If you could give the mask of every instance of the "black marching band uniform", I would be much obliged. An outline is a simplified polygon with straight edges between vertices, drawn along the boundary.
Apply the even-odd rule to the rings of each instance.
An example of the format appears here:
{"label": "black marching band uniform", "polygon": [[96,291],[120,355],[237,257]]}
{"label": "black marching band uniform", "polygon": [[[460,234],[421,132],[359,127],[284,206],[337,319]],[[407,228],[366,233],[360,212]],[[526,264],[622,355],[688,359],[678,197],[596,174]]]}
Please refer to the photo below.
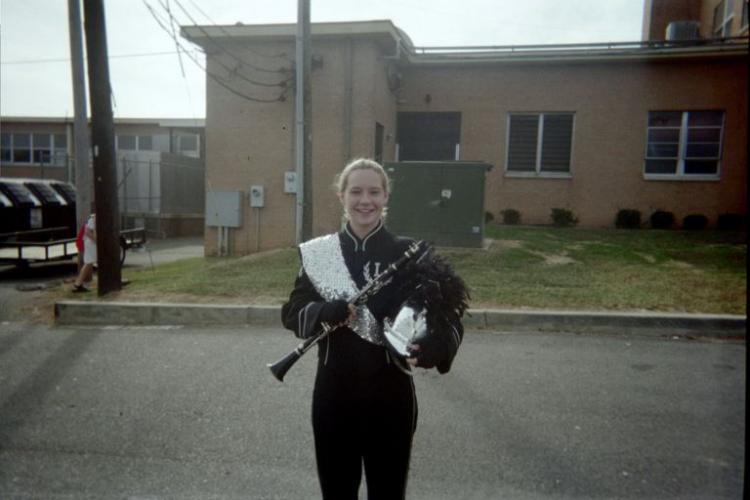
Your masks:
{"label": "black marching band uniform", "polygon": [[[318,344],[318,363],[313,394],[312,417],[318,473],[324,499],[357,499],[363,463],[365,470],[369,500],[404,499],[413,436],[417,421],[417,402],[413,382],[404,362],[385,348],[382,332],[384,319],[395,316],[413,288],[399,272],[363,306],[357,307],[357,317],[347,326],[336,329]],[[288,301],[282,308],[283,324],[300,338],[307,338],[314,334],[322,322],[339,323],[348,317],[347,301],[371,279],[402,255],[413,240],[395,237],[384,228],[382,221],[363,239],[358,238],[348,225],[340,232],[314,239],[300,245],[302,266]],[[417,364],[428,367],[437,365],[442,374],[448,370],[463,335],[459,316],[452,317],[450,341],[440,348],[440,359]]]}

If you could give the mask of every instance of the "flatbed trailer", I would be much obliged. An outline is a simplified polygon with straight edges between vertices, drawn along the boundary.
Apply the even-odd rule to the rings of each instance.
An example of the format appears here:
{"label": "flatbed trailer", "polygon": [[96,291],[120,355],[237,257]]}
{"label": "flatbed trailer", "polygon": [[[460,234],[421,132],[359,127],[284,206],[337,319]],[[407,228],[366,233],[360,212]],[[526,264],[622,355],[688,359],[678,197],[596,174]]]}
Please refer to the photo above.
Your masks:
{"label": "flatbed trailer", "polygon": [[[76,258],[78,254],[76,243],[76,238],[55,238],[55,235],[68,228],[49,228],[51,229],[34,230],[0,234],[0,264],[13,264],[22,267],[26,267],[34,263],[52,262]],[[121,250],[120,259],[121,265],[125,262],[126,252],[132,248],[142,247],[146,242],[146,230],[142,228],[120,230],[120,246]]]}

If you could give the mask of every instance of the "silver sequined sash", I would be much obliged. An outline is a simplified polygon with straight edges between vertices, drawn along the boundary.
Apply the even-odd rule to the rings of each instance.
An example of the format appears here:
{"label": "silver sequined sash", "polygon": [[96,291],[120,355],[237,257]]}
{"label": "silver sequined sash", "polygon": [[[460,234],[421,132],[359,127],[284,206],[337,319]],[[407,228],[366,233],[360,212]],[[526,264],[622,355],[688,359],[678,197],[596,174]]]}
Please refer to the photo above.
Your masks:
{"label": "silver sequined sash", "polygon": [[[351,300],[359,291],[349,272],[344,260],[338,234],[325,235],[301,244],[300,248],[302,259],[302,264],[313,285],[325,301],[340,299]],[[383,345],[380,327],[370,310],[365,306],[358,306],[356,320],[348,326],[364,340],[377,345]]]}

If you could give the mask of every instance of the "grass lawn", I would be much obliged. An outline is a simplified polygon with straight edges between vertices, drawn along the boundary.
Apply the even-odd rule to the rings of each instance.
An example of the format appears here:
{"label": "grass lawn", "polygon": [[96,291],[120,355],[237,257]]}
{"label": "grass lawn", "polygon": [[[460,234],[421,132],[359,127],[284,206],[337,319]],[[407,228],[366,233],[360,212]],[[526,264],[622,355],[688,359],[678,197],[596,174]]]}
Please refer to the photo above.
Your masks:
{"label": "grass lawn", "polygon": [[[486,237],[492,240],[487,249],[440,249],[440,253],[448,257],[472,289],[472,308],[545,308],[630,311],[637,310],[746,314],[746,234],[709,231],[686,232],[680,231],[593,229],[562,229],[546,227],[504,226],[487,226]],[[287,297],[299,267],[297,250],[282,249],[239,258],[193,258],[159,266],[154,269],[126,269],[123,276],[131,280],[131,285],[110,299],[117,300],[173,302],[279,304]],[[58,298],[81,298],[76,294],[57,290]]]}
{"label": "grass lawn", "polygon": [[696,232],[643,230],[589,229],[567,229],[532,227],[489,226],[486,235],[494,240],[490,251],[477,255],[471,252],[452,250],[448,252],[460,272],[472,286],[475,307],[486,306],[577,309],[642,310],[744,314],[746,309],[746,234],[709,231]]}

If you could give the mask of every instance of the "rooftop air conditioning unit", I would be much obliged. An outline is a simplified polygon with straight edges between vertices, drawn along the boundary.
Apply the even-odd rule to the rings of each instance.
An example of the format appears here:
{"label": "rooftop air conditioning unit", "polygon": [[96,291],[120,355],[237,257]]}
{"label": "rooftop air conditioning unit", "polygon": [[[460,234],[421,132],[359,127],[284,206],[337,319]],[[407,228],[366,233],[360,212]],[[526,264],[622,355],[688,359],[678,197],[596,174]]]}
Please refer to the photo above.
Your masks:
{"label": "rooftop air conditioning unit", "polygon": [[699,30],[700,24],[698,21],[673,21],[668,24],[666,31],[666,41],[681,41],[700,40],[700,34]]}

